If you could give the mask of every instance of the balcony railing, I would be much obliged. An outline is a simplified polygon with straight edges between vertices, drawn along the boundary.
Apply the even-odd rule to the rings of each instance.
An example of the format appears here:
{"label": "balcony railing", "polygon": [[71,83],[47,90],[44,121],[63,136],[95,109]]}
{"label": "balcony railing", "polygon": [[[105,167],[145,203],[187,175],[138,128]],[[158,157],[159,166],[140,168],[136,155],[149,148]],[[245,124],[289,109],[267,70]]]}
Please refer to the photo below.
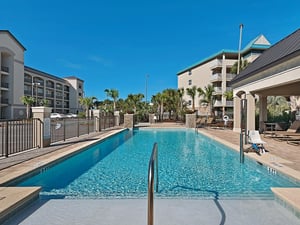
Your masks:
{"label": "balcony railing", "polygon": [[9,67],[3,66],[1,66],[1,71],[9,73]]}
{"label": "balcony railing", "polygon": [[56,85],[56,89],[59,90],[63,90],[63,89],[62,85]]}
{"label": "balcony railing", "polygon": [[64,86],[64,90],[65,92],[69,92],[69,86]]}
{"label": "balcony railing", "polygon": [[214,104],[214,107],[222,107],[222,101],[220,100],[216,100]]}
{"label": "balcony railing", "polygon": [[211,63],[210,69],[214,69],[215,68],[223,66],[222,65],[222,60],[216,59],[213,61],[212,60],[212,65]]}
{"label": "balcony railing", "polygon": [[233,90],[232,87],[226,87],[226,91],[232,91]]}
{"label": "balcony railing", "polygon": [[217,95],[222,94],[222,87],[214,87],[214,94]]}
{"label": "balcony railing", "polygon": [[211,75],[210,80],[210,82],[221,81],[222,81],[222,75],[220,73],[216,73],[216,74]]}
{"label": "balcony railing", "polygon": [[3,88],[7,88],[8,89],[9,88],[9,84],[4,82],[1,82],[1,87]]}
{"label": "balcony railing", "polygon": [[24,94],[26,95],[30,95],[31,96],[32,95],[32,91],[30,90],[24,90]]}
{"label": "balcony railing", "polygon": [[27,83],[32,83],[32,79],[30,78],[24,78],[24,82]]}
{"label": "balcony railing", "polygon": [[8,104],[9,103],[8,98],[1,98],[1,104]]}
{"label": "balcony railing", "polygon": [[51,84],[47,83],[46,86],[48,88],[53,88],[54,90],[54,84]]}
{"label": "balcony railing", "polygon": [[54,98],[54,94],[46,94],[46,97],[53,98]]}
{"label": "balcony railing", "polygon": [[226,101],[226,107],[233,107],[233,101]]}
{"label": "balcony railing", "polygon": [[236,75],[236,74],[227,73],[226,76],[226,80],[229,81],[233,79]]}

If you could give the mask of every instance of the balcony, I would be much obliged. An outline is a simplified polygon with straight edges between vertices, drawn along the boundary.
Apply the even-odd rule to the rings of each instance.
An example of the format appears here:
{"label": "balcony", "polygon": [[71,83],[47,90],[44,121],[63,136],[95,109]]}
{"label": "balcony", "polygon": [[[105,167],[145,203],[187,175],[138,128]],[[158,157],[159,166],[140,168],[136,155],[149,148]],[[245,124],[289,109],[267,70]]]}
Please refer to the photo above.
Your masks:
{"label": "balcony", "polygon": [[9,67],[3,66],[1,66],[1,71],[4,72],[9,73]]}
{"label": "balcony", "polygon": [[56,84],[56,89],[59,90],[63,90],[63,86],[60,84]]}
{"label": "balcony", "polygon": [[32,79],[30,78],[24,78],[24,82],[27,83],[33,84],[32,83]]}
{"label": "balcony", "polygon": [[214,95],[222,95],[222,87],[214,87]]}
{"label": "balcony", "polygon": [[234,103],[233,105],[233,101],[226,101],[226,107],[233,107]]}
{"label": "balcony", "polygon": [[222,81],[222,74],[221,73],[218,73],[211,75],[210,80],[210,82],[213,82]]}
{"label": "balcony", "polygon": [[223,105],[222,106],[222,101],[220,100],[216,100],[213,106],[216,107],[222,107]]}
{"label": "balcony", "polygon": [[226,91],[229,92],[227,91],[232,91],[233,90],[232,87],[226,87]]}
{"label": "balcony", "polygon": [[227,73],[226,76],[226,81],[230,81],[237,75],[235,74]]}
{"label": "balcony", "polygon": [[32,91],[30,90],[24,90],[24,95],[31,96],[32,95]]}
{"label": "balcony", "polygon": [[49,88],[54,89],[54,84],[46,83],[46,87]]}
{"label": "balcony", "polygon": [[64,86],[64,90],[65,92],[69,92],[69,88],[70,90],[69,86]]}
{"label": "balcony", "polygon": [[48,93],[47,92],[46,97],[50,98],[54,98],[54,93]]}
{"label": "balcony", "polygon": [[210,69],[214,69],[220,67],[222,67],[222,60],[218,59],[214,59],[216,60],[212,61],[210,68]]}
{"label": "balcony", "polygon": [[1,98],[1,104],[8,104],[9,102],[8,98]]}
{"label": "balcony", "polygon": [[4,82],[1,82],[1,88],[5,88],[8,89],[9,88],[9,84]]}
{"label": "balcony", "polygon": [[57,95],[56,98],[58,99],[62,99],[64,97],[60,95]]}

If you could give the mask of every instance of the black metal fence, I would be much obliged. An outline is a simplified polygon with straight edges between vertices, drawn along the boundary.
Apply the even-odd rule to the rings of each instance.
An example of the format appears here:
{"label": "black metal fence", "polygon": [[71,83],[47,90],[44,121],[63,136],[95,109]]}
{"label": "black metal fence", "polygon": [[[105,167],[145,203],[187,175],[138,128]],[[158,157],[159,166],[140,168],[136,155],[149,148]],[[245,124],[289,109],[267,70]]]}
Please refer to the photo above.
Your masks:
{"label": "black metal fence", "polygon": [[57,142],[60,141],[64,141],[67,139],[99,131],[109,128],[116,126],[115,125],[115,116],[111,115],[107,115],[103,116],[90,118],[74,118],[52,119],[51,122],[51,143]]}
{"label": "black metal fence", "polygon": [[[7,156],[18,153],[27,150],[42,147],[38,145],[42,142],[41,138],[43,137],[43,124],[41,120],[36,118],[34,119],[6,120],[0,120],[0,157]],[[106,114],[99,117],[87,118],[71,118],[55,119],[51,119],[51,143],[60,141],[64,141],[70,138],[77,137],[94,132],[98,132],[115,126],[116,122],[116,117],[112,114]],[[121,116],[119,121],[121,125],[125,119]]]}
{"label": "black metal fence", "polygon": [[42,135],[39,135],[39,133],[42,129],[43,123],[38,119],[22,119],[20,120],[0,120],[0,156],[8,157],[10,155],[34,148],[41,147],[37,144],[41,143],[40,139]]}

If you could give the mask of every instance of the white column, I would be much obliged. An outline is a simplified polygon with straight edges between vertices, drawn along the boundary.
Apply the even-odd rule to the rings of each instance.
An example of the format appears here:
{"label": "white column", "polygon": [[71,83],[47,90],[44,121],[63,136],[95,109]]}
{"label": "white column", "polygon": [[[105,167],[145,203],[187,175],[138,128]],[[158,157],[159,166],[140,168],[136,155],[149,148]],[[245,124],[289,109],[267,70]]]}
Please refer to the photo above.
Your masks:
{"label": "white column", "polygon": [[247,103],[247,130],[255,130],[255,99],[253,95],[249,93],[246,95]]}
{"label": "white column", "polygon": [[234,124],[233,131],[236,132],[241,132],[241,127],[240,123],[241,117],[240,118],[241,110],[241,98],[237,96],[234,96],[233,103],[234,101]]}
{"label": "white column", "polygon": [[38,139],[35,140],[38,146],[39,145],[41,147],[45,147],[50,146],[51,142],[51,123],[50,116],[52,109],[53,108],[46,107],[40,106],[42,107],[32,107],[33,118],[39,118],[43,125],[41,127],[39,123],[35,123],[36,126],[35,131],[38,133],[34,136]]}

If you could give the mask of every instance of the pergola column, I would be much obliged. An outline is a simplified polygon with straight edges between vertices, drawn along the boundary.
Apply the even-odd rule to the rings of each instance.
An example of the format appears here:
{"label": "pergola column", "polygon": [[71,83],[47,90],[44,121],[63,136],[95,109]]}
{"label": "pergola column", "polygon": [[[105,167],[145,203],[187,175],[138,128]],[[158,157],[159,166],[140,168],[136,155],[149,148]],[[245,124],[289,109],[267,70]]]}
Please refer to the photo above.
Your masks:
{"label": "pergola column", "polygon": [[255,130],[255,99],[253,95],[249,93],[247,95],[246,93],[247,105],[247,130]]}
{"label": "pergola column", "polygon": [[238,132],[242,131],[241,130],[241,123],[240,125],[241,117],[240,118],[241,111],[240,113],[241,109],[241,98],[238,96],[234,96],[233,100],[234,102],[234,124],[233,131]]}
{"label": "pergola column", "polygon": [[259,131],[262,133],[264,131],[265,127],[264,122],[267,121],[267,96],[264,96],[260,95],[259,98]]}

